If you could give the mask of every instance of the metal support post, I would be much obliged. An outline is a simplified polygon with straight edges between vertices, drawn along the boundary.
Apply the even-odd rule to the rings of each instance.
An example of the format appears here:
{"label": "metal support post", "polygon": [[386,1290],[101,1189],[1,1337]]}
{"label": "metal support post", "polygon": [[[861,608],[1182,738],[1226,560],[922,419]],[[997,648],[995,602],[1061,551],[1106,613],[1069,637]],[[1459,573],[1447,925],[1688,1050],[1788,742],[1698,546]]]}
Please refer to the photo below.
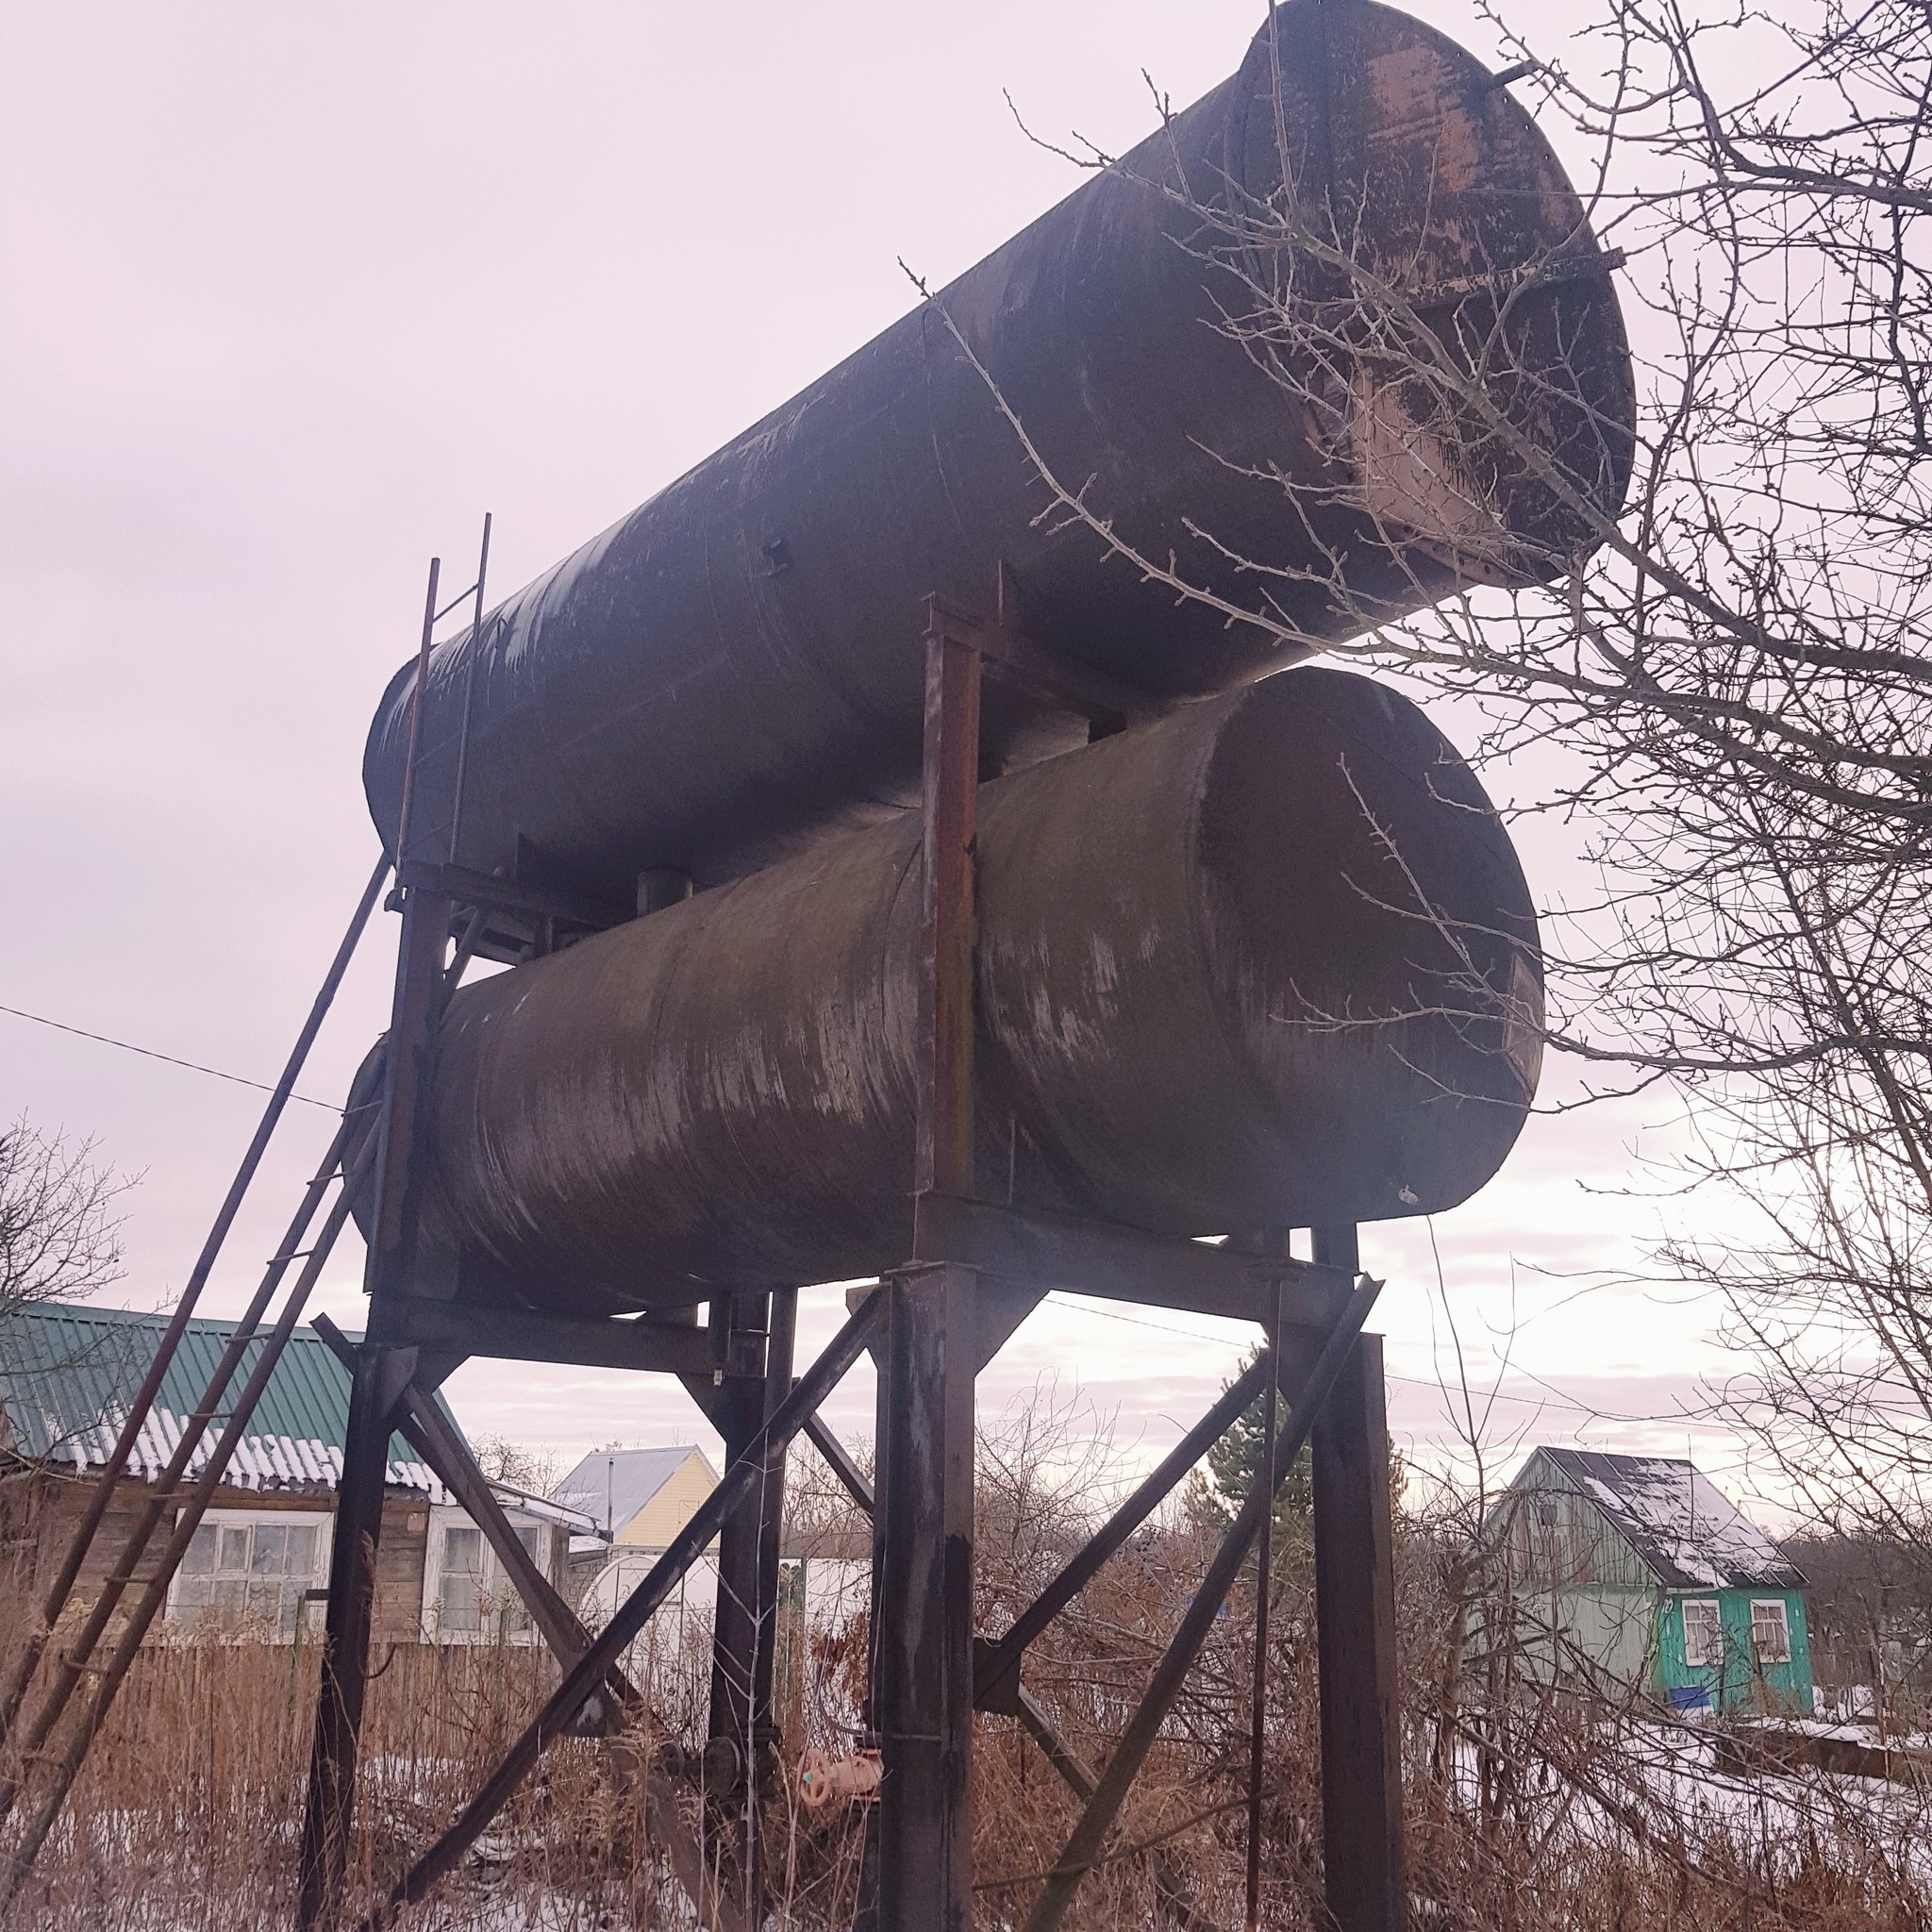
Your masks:
{"label": "metal support post", "polygon": [[[1313,1432],[1311,1456],[1320,1696],[1325,1901],[1334,1932],[1405,1932],[1407,1923],[1399,1733],[1399,1689],[1393,1584],[1392,1519],[1381,1339],[1364,1334],[1342,1370]],[[1353,1271],[1358,1265],[1355,1229],[1316,1230],[1316,1261]]]}
{"label": "metal support post", "polygon": [[306,1932],[329,1921],[340,1891],[352,1820],[358,1746],[366,1688],[377,1546],[380,1533],[391,1411],[396,1392],[413,1368],[415,1353],[365,1346],[357,1355],[333,1532],[321,1682],[308,1785],[302,1845],[298,1924]]}
{"label": "metal support post", "polygon": [[[772,1713],[786,1443],[770,1442],[758,1485],[721,1531],[706,1792],[713,1819],[728,1830],[741,1912],[747,1926],[762,1923],[764,1893],[760,1806],[774,1752]],[[789,1287],[770,1294],[734,1296],[734,1326],[755,1322],[765,1328],[765,1374],[762,1381],[737,1380],[709,1409],[725,1439],[727,1464],[747,1454],[791,1391],[797,1292]]]}
{"label": "metal support post", "polygon": [[874,1641],[874,1708],[884,1774],[879,1796],[878,1924],[883,1932],[963,1932],[971,1905],[970,1765],[973,1718],[974,1273],[944,1263],[901,1274],[891,1281],[879,1380],[879,1624]]}
{"label": "metal support post", "polygon": [[[301,1844],[298,1925],[310,1932],[332,1918],[340,1891],[352,1823],[358,1743],[365,1691],[375,1579],[392,1415],[416,1369],[417,1350],[396,1346],[385,1328],[390,1305],[411,1288],[416,1257],[423,1116],[432,1085],[434,1045],[444,992],[453,902],[441,891],[405,884],[392,1016],[387,1042],[365,1283],[370,1305],[368,1334],[354,1374],[333,1537],[321,1677]],[[399,881],[410,861],[423,707],[437,608],[438,562],[432,558],[424,611],[396,859]]]}
{"label": "metal support post", "polygon": [[[755,1766],[760,1774],[774,1757],[777,1739],[773,1713],[788,1442],[769,1444],[766,1472],[759,1497],[758,1589],[758,1641],[755,1653],[751,1716]],[[771,1304],[762,1423],[767,1424],[791,1390],[796,1326],[797,1290],[790,1287],[774,1291]]]}
{"label": "metal support post", "polygon": [[[876,1920],[880,1932],[961,1932],[971,1914],[971,1825],[974,1378],[976,1372],[976,1271],[948,1263],[908,1270],[886,1283],[887,1326],[879,1357],[873,1700],[883,1774],[879,1798]],[[980,651],[947,623],[935,601],[926,630],[923,816],[924,958],[916,1189],[969,1196],[973,1189],[974,859],[979,753]]]}
{"label": "metal support post", "polygon": [[[760,1523],[755,1494],[752,1502],[725,1520],[719,1536],[708,1729],[704,1775],[712,1810],[721,1819],[732,1816],[750,1763],[752,1695],[758,1629],[758,1560]],[[759,1433],[765,1419],[764,1384],[741,1379],[726,1383],[713,1397],[711,1419],[722,1434],[726,1465],[738,1460]],[[730,1333],[767,1329],[769,1296],[758,1292],[730,1295]]]}

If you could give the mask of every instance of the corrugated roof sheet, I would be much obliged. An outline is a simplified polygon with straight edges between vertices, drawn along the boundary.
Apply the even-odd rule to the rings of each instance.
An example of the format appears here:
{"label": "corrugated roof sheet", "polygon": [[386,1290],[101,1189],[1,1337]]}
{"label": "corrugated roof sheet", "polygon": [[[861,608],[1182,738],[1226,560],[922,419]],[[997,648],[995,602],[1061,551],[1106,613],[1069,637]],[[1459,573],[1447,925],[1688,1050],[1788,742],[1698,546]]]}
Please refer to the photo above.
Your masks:
{"label": "corrugated roof sheet", "polygon": [[551,1491],[557,1502],[584,1512],[612,1535],[620,1535],[688,1459],[695,1455],[709,1465],[696,1446],[690,1443],[661,1447],[598,1451],[585,1457]]}
{"label": "corrugated roof sheet", "polygon": [[1532,1473],[1537,1457],[1543,1458],[1574,1491],[1587,1496],[1619,1530],[1668,1589],[1757,1588],[1781,1591],[1806,1589],[1807,1579],[1748,1519],[1687,1459],[1625,1456],[1546,1447],[1537,1450],[1510,1487],[1537,1488]]}
{"label": "corrugated roof sheet", "polygon": [[[15,1313],[0,1324],[0,1450],[34,1459],[47,1458],[83,1470],[105,1463],[165,1329],[168,1316],[80,1306],[46,1305]],[[223,1480],[236,1488],[334,1490],[340,1479],[350,1391],[349,1375],[321,1338],[298,1327],[282,1355]],[[160,1475],[238,1324],[216,1320],[192,1319],[135,1448],[129,1471],[146,1481]],[[391,1437],[388,1483],[447,1501],[442,1486],[399,1435]],[[197,1474],[221,1434],[226,1401],[189,1466]],[[261,1351],[258,1340],[250,1343],[227,1396],[239,1396]]]}

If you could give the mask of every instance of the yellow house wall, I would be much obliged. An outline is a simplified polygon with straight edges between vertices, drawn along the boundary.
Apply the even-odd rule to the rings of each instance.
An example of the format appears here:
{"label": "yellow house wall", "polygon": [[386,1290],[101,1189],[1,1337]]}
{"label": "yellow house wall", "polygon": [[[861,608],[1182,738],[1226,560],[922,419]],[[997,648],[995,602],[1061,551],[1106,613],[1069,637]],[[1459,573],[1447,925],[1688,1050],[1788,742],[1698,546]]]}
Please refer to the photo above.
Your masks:
{"label": "yellow house wall", "polygon": [[694,1450],[642,1509],[619,1530],[613,1539],[615,1547],[659,1549],[667,1547],[716,1485],[716,1478],[700,1451]]}

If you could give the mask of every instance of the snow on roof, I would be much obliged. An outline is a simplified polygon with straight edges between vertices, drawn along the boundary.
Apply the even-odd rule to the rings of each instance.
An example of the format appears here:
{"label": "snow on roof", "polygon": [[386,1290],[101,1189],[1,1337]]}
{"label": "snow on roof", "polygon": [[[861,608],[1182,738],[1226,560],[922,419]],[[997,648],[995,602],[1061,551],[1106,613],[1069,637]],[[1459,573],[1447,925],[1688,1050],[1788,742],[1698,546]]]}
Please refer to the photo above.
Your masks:
{"label": "snow on roof", "polygon": [[596,1524],[613,1536],[618,1535],[652,1500],[685,1462],[695,1455],[703,1460],[702,1452],[691,1443],[659,1447],[598,1451],[585,1457],[551,1491],[555,1501],[592,1517]]}
{"label": "snow on roof", "polygon": [[1625,1456],[1546,1447],[1536,1450],[1510,1486],[1513,1490],[1551,1488],[1533,1474],[1540,1457],[1574,1491],[1586,1495],[1621,1532],[1667,1589],[1761,1588],[1783,1591],[1806,1588],[1806,1579],[1767,1537],[1687,1459]]}
{"label": "snow on roof", "polygon": [[[67,1465],[83,1474],[108,1461],[143,1374],[156,1357],[169,1316],[80,1305],[46,1304],[15,1311],[0,1322],[0,1455]],[[320,1336],[297,1329],[275,1365],[225,1475],[226,1486],[249,1490],[334,1491],[340,1480],[349,1402],[350,1376]],[[128,1471],[137,1479],[158,1481],[176,1448],[238,1324],[231,1321],[191,1319],[131,1453]],[[445,1501],[442,1486],[398,1434],[390,1440],[387,1483]],[[264,1344],[252,1342],[222,1405],[221,1415],[246,1382]],[[219,1424],[207,1432],[186,1472],[191,1480],[204,1468],[222,1431]]]}

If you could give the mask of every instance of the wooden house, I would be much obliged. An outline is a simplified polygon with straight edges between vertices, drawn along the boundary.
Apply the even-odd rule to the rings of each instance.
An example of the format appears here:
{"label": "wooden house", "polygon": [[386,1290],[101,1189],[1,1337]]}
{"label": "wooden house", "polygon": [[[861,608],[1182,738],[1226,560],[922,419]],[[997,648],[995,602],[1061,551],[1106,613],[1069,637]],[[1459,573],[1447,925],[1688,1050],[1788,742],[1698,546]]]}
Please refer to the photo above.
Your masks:
{"label": "wooden house", "polygon": [[701,1449],[692,1444],[597,1451],[582,1458],[552,1490],[554,1499],[592,1519],[604,1540],[598,1554],[661,1554],[716,1486],[719,1476]]}
{"label": "wooden house", "polygon": [[1516,1607],[1513,1630],[1529,1668],[1557,1674],[1591,1673],[1639,1690],[1677,1710],[1810,1715],[1813,1699],[1803,1575],[1690,1461],[1539,1447],[1527,1457],[1491,1514],[1487,1534],[1505,1600]]}
{"label": "wooden house", "polygon": [[[321,1337],[300,1330],[290,1341],[175,1578],[156,1635],[163,1641],[208,1634],[291,1641],[319,1630],[326,1593],[334,1503],[349,1402],[349,1375]],[[0,1598],[21,1612],[41,1596],[64,1553],[166,1325],[166,1316],[50,1304],[13,1314],[0,1326]],[[399,1436],[391,1437],[375,1599],[376,1643],[532,1641],[528,1621],[478,1528]],[[161,1475],[236,1324],[192,1320],[80,1577],[75,1607],[91,1600]],[[521,1539],[556,1580],[563,1576],[569,1539],[596,1532],[591,1518],[547,1498],[492,1484]],[[136,1576],[151,1576],[165,1536],[157,1533]],[[188,1469],[191,1482],[221,1432],[217,1423]],[[252,1346],[230,1391],[239,1391],[259,1349]]]}

